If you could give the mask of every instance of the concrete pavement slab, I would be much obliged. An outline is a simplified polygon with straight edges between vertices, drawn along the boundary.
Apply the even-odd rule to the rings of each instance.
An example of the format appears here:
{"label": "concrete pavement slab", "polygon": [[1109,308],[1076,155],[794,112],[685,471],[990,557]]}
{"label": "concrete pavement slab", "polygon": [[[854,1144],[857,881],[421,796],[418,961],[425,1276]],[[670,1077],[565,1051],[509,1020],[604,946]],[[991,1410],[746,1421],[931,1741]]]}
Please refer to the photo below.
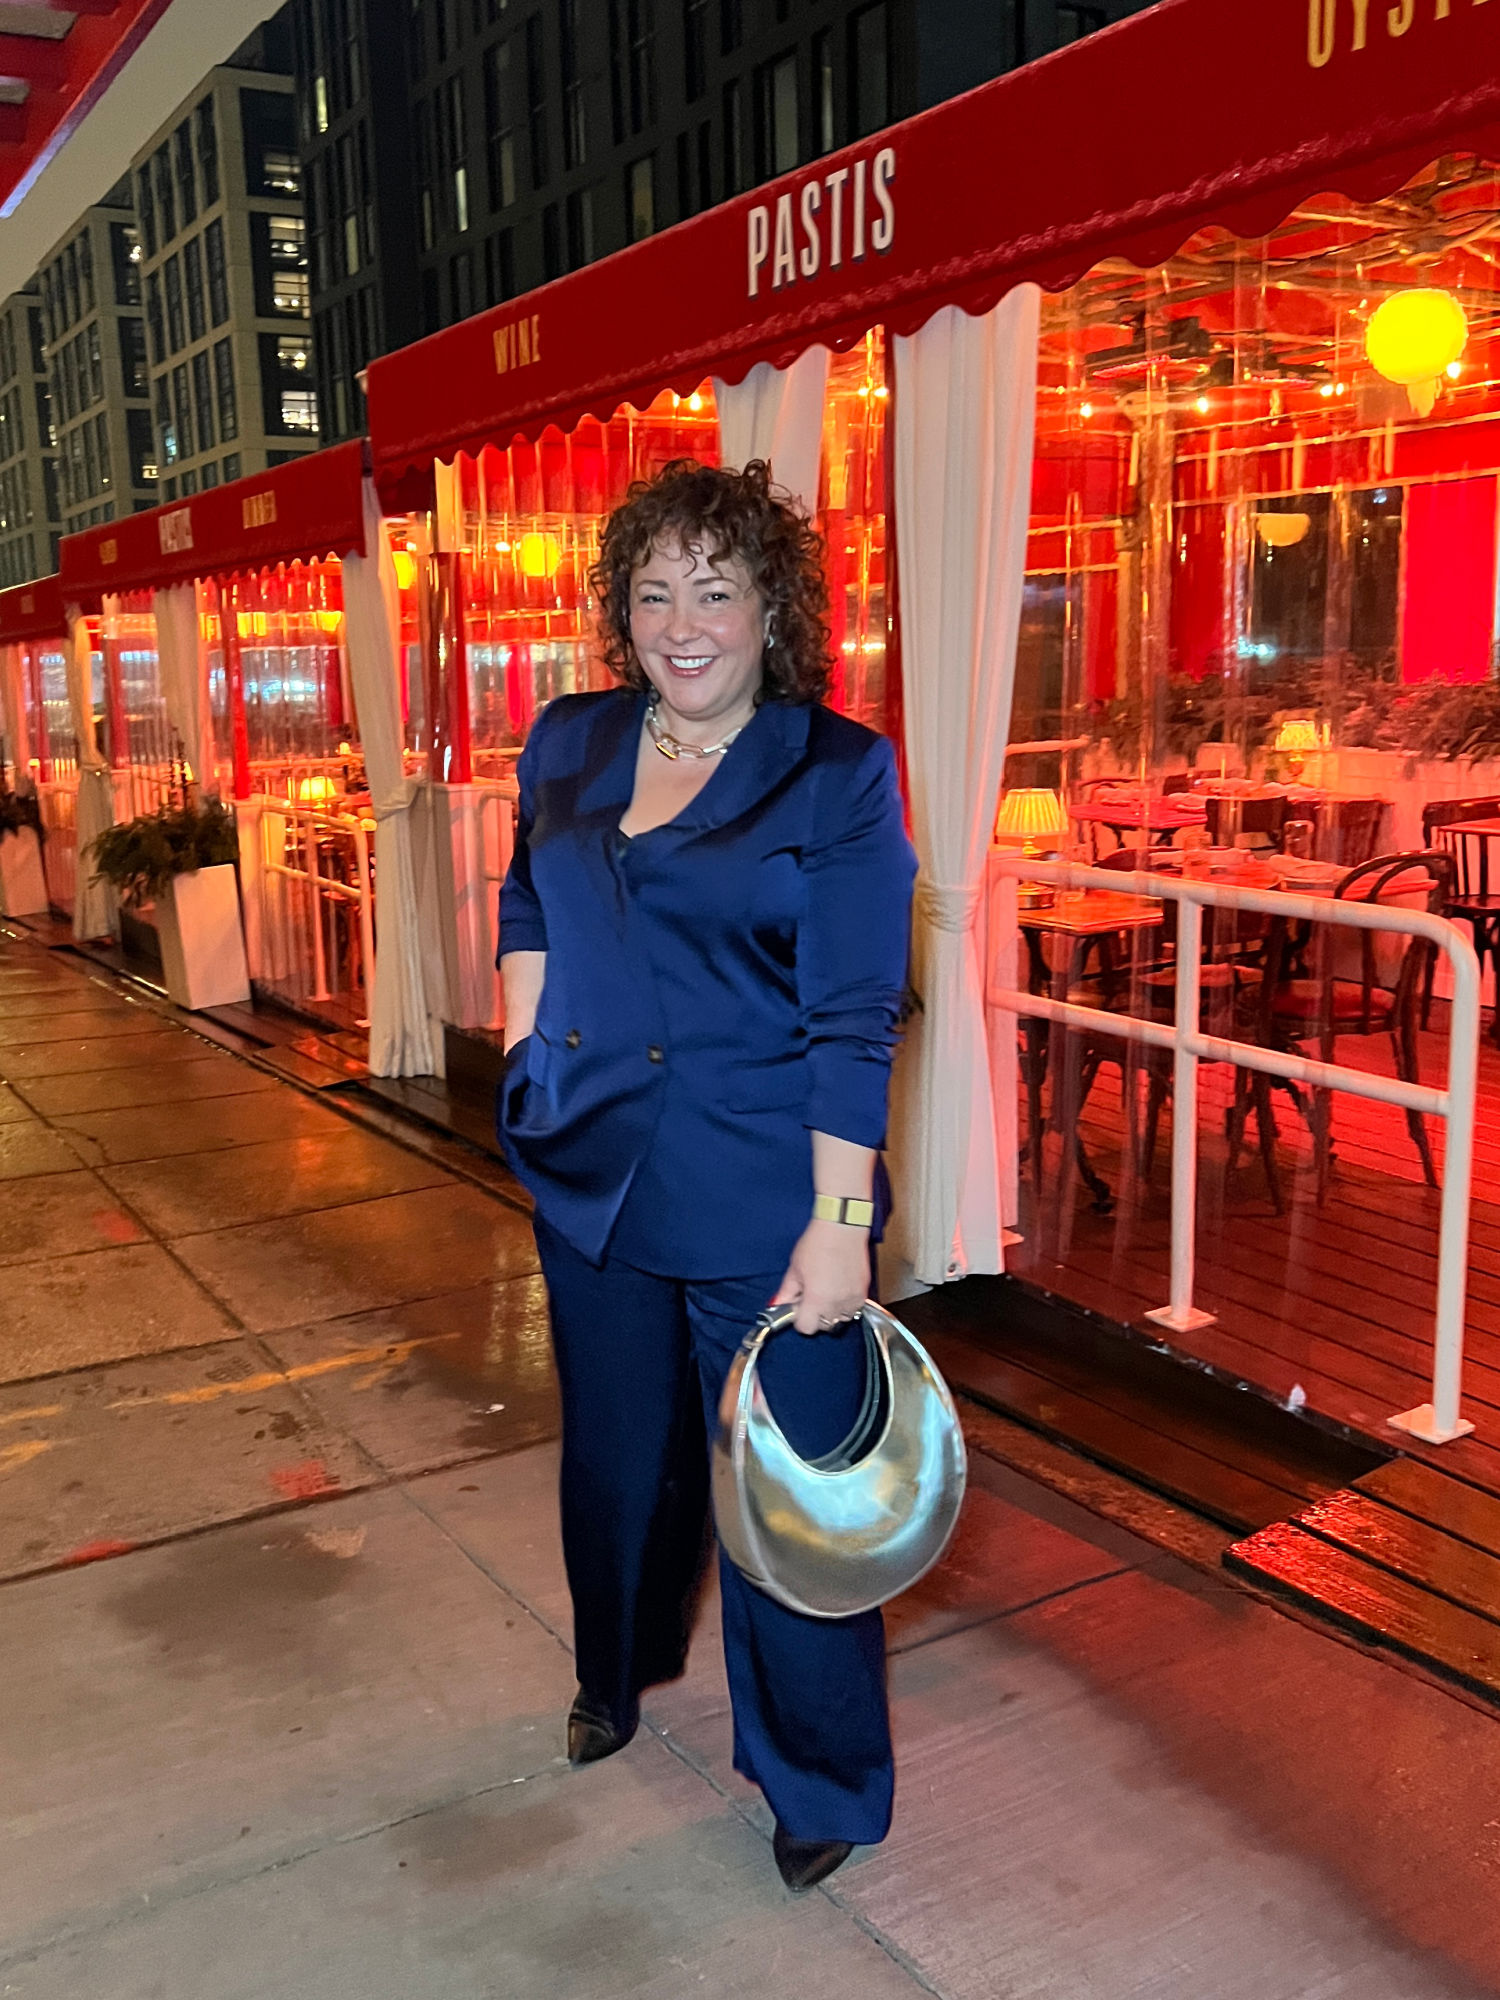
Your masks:
{"label": "concrete pavement slab", "polygon": [[[542,1279],[536,1274],[304,1328],[266,1334],[263,1344],[299,1376],[306,1396],[390,1473],[403,1474],[525,1448],[557,1435],[558,1413]],[[357,1366],[333,1365],[349,1356],[380,1357],[360,1359]]]}
{"label": "concrete pavement slab", "polygon": [[0,1063],[5,1062],[4,1049],[60,1041],[92,1041],[100,1037],[135,1036],[161,1031],[160,1018],[146,1008],[127,1002],[91,1001],[86,1008],[74,1005],[74,996],[53,996],[58,1003],[23,1016],[5,1013],[5,1003],[0,1000]]}
{"label": "concrete pavement slab", "polygon": [[[279,1865],[367,1830],[531,1775],[561,1761],[564,1714],[574,1688],[569,1658],[553,1637],[492,1583],[399,1492],[385,1490],[222,1530],[85,1568],[11,1583],[0,1594],[0,1768],[5,1769],[5,1816],[0,1820],[1,1964],[62,1934],[115,1921],[157,1901]],[[258,1958],[252,1949],[240,1970],[253,1992]],[[158,1992],[191,1995],[172,1978]]]}
{"label": "concrete pavement slab", "polygon": [[679,2000],[707,1994],[718,2000],[909,2000],[925,1989],[876,1942],[819,1894],[793,1902],[776,1877],[767,1843],[657,1743],[641,1741],[622,1757],[581,1772],[551,1771],[302,1858],[290,1866],[151,1911],[88,1941],[6,1968],[4,1984],[25,2000],[137,2000],[189,1993],[201,2000],[583,2000]]}
{"label": "concrete pavement slab", "polygon": [[4,1275],[5,1305],[0,1321],[0,1381],[17,1381],[171,1349],[193,1347],[222,1339],[240,1330],[159,1245],[146,1243],[11,1265]]}
{"label": "concrete pavement slab", "polygon": [[533,1450],[431,1476],[412,1489],[412,1497],[482,1568],[571,1644],[571,1607],[563,1568],[558,1503],[560,1447],[555,1442]]}
{"label": "concrete pavement slab", "polygon": [[56,1131],[33,1119],[0,1124],[0,1181],[76,1170],[89,1156],[92,1150],[84,1140],[73,1141],[67,1134]]}
{"label": "concrete pavement slab", "polygon": [[268,1140],[332,1134],[350,1129],[348,1120],[299,1091],[281,1086],[248,1094],[137,1106],[119,1110],[100,1110],[59,1116],[52,1121],[58,1128],[90,1143],[104,1163],[120,1164],[235,1148]]}
{"label": "concrete pavement slab", "polygon": [[471,1186],[455,1183],[334,1210],[179,1239],[177,1253],[255,1332],[300,1325],[533,1272],[538,1262],[527,1218]]}
{"label": "concrete pavement slab", "polygon": [[130,1068],[28,1078],[20,1095],[39,1115],[49,1118],[107,1110],[281,1090],[285,1088],[274,1076],[230,1055],[206,1052],[175,1062],[144,1062]]}
{"label": "concrete pavement slab", "polygon": [[92,1172],[80,1169],[75,1156],[72,1172],[34,1174],[31,1178],[8,1180],[0,1201],[0,1266],[141,1242],[148,1233]]}
{"label": "concrete pavement slab", "polygon": [[205,1046],[198,1038],[170,1025],[119,1036],[106,1035],[59,1041],[32,1041],[0,1048],[0,1076],[13,1083],[31,1078],[52,1078],[192,1059]]}
{"label": "concrete pavement slab", "polygon": [[329,1492],[354,1490],[379,1477],[366,1455],[327,1420],[245,1340],[227,1340],[199,1349],[0,1388],[0,1577],[27,1574],[93,1553],[114,1553]]}
{"label": "concrete pavement slab", "polygon": [[264,1140],[202,1155],[188,1155],[103,1169],[101,1177],[160,1235],[168,1239],[315,1210],[332,1209],[386,1195],[449,1184],[447,1172],[420,1155],[346,1123],[335,1132]]}
{"label": "concrete pavement slab", "polygon": [[34,1119],[36,1115],[28,1105],[6,1086],[0,1084],[0,1126],[25,1122]]}
{"label": "concrete pavement slab", "polygon": [[56,985],[18,991],[0,983],[0,1022],[8,1023],[34,1017],[44,1021],[63,1010],[96,1013],[130,1010],[130,1019],[141,1020],[139,1004],[96,984],[71,979],[66,982],[60,979]]}

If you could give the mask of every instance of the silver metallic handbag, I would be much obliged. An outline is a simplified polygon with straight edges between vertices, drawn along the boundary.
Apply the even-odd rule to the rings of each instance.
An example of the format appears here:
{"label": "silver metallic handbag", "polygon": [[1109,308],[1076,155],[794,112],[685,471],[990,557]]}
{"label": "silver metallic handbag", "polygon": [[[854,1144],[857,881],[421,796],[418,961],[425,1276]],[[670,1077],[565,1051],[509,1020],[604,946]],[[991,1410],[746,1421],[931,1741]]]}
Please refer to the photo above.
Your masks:
{"label": "silver metallic handbag", "polygon": [[717,1532],[726,1552],[749,1581],[794,1611],[817,1618],[843,1618],[874,1607],[904,1591],[938,1561],[955,1527],[966,1484],[966,1450],[951,1393],[916,1337],[872,1300],[862,1312],[869,1362],[864,1405],[854,1426],[839,1447],[813,1462],[803,1461],[788,1444],[768,1404],[757,1370],[767,1340],[792,1326],[796,1308],[789,1304],[763,1313],[734,1359],[720,1403],[711,1477]]}

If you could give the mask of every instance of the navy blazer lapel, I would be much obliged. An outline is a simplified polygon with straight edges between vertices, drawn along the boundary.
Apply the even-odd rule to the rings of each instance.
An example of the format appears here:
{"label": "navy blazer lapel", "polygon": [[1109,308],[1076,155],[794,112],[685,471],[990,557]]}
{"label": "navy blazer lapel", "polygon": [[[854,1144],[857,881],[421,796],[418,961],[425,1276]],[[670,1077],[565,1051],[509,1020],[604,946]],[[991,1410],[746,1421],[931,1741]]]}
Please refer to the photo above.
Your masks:
{"label": "navy blazer lapel", "polygon": [[670,830],[690,834],[712,831],[735,820],[758,804],[805,757],[809,730],[809,706],[768,699],[759,708],[708,783],[670,825]]}
{"label": "navy blazer lapel", "polygon": [[587,873],[616,930],[623,934],[625,919],[621,885],[612,854],[612,845],[621,819],[633,793],[640,729],[645,710],[645,698],[622,688],[611,701],[599,704],[598,718],[589,738],[585,771],[581,774],[575,799],[573,829]]}

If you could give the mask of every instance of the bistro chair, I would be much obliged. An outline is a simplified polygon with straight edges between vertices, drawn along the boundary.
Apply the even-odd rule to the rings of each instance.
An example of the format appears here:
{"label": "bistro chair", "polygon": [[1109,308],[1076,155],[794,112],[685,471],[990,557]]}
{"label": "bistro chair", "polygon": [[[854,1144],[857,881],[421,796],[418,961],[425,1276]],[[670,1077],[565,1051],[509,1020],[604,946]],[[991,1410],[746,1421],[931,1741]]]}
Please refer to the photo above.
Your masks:
{"label": "bistro chair", "polygon": [[1234,845],[1238,835],[1254,836],[1257,845],[1265,845],[1278,851],[1282,848],[1285,822],[1289,815],[1289,803],[1285,795],[1247,798],[1209,794],[1205,800],[1209,838],[1212,845],[1222,847]]}
{"label": "bistro chair", "polygon": [[[1295,949],[1288,925],[1277,918],[1268,945],[1258,1004],[1251,1003],[1259,1034],[1269,1046],[1291,1053],[1315,1042],[1320,1060],[1333,1062],[1338,1038],[1390,1033],[1398,1077],[1413,1083],[1419,1079],[1417,1024],[1422,984],[1436,948],[1427,938],[1409,937],[1394,968],[1379,968],[1377,934],[1366,930],[1358,934],[1360,977],[1339,977],[1335,963],[1334,937],[1322,926],[1314,948],[1319,969],[1312,977],[1287,977]],[[1451,857],[1438,849],[1379,856],[1351,870],[1335,889],[1336,900],[1395,901],[1419,894],[1426,909],[1440,914],[1452,892],[1454,872]],[[1307,1099],[1289,1086],[1313,1133],[1319,1207],[1325,1202],[1332,1161],[1331,1090],[1315,1087]],[[1416,1109],[1404,1113],[1428,1186],[1438,1185],[1425,1123]],[[1237,1110],[1242,1122],[1243,1087],[1237,1094]],[[1238,1130],[1232,1136],[1232,1152],[1238,1143]]]}
{"label": "bistro chair", "polygon": [[[1489,875],[1490,841],[1486,838],[1445,837],[1442,829],[1465,821],[1485,821],[1500,818],[1500,797],[1490,796],[1458,801],[1436,801],[1423,807],[1423,835],[1428,848],[1438,847],[1451,857],[1454,882],[1452,898],[1442,912],[1447,918],[1469,924],[1482,975],[1487,956],[1495,966],[1500,979],[1500,895],[1491,885]],[[1435,954],[1424,981],[1421,1016],[1424,1029],[1430,1021],[1436,966]],[[1500,1006],[1496,1024],[1500,1027]]]}
{"label": "bistro chair", "polygon": [[[1375,858],[1383,818],[1387,808],[1386,800],[1376,799],[1335,799],[1323,801],[1315,811],[1317,858],[1351,869]],[[1293,805],[1288,816],[1297,816],[1298,808]]]}

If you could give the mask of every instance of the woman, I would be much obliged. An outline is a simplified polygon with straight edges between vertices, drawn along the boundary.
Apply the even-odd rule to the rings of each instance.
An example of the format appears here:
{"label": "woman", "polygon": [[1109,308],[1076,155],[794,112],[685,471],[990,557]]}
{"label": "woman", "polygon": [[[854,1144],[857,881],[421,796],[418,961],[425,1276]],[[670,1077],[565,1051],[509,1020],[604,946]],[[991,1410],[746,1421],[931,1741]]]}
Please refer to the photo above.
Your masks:
{"label": "woman", "polygon": [[[872,1203],[907,940],[913,869],[889,741],[821,706],[829,665],[820,541],[754,462],[739,473],[680,460],[632,492],[607,525],[595,574],[607,658],[623,687],[554,701],[536,723],[521,758],[517,844],[500,903],[508,1068],[500,1092],[500,1128],[510,1162],[533,1194],[563,1402],[562,1520],[580,1689],[568,1725],[569,1760],[582,1765],[622,1750],[637,1729],[641,1691],[682,1672],[706,1540],[709,1442],[725,1377],[740,1342],[768,1301],[795,1301],[798,1332],[769,1344],[766,1393],[793,1446],[813,1457],[845,1437],[861,1405],[866,1362],[856,1316],[869,1288]],[[761,1786],[776,1815],[775,1857],[789,1887],[807,1889],[889,1828],[892,1772],[880,1613],[832,1622],[800,1617],[757,1590],[724,1560],[720,1574],[737,1769]]]}

